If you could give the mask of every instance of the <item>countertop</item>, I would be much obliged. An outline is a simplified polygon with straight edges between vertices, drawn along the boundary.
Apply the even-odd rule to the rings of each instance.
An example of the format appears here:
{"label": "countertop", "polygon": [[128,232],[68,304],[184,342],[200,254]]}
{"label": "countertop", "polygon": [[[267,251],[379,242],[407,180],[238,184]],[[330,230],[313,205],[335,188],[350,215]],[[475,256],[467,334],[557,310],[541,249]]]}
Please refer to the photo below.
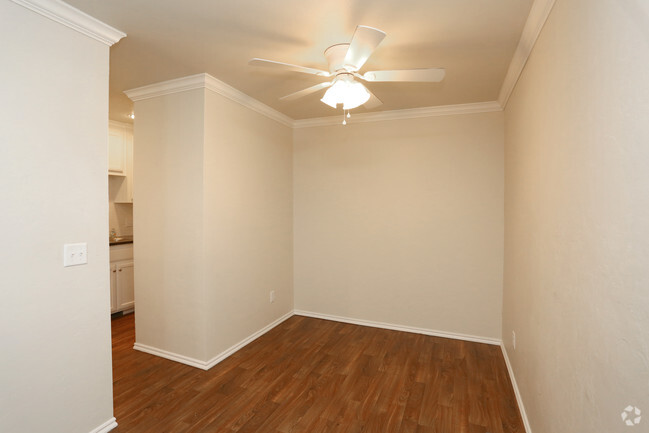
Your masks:
{"label": "countertop", "polygon": [[110,246],[126,244],[131,244],[135,241],[133,241],[133,236],[120,236],[122,237],[117,237],[116,240],[109,240],[109,244]]}

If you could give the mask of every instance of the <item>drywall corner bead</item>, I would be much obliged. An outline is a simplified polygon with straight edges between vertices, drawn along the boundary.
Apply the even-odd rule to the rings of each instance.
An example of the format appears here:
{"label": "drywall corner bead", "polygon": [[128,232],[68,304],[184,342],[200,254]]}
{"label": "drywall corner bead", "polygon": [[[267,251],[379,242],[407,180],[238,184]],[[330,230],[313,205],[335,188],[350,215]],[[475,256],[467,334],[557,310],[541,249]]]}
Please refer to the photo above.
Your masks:
{"label": "drywall corner bead", "polygon": [[111,46],[126,36],[126,34],[69,5],[63,1],[57,0],[10,0],[13,2],[41,15],[109,46]]}

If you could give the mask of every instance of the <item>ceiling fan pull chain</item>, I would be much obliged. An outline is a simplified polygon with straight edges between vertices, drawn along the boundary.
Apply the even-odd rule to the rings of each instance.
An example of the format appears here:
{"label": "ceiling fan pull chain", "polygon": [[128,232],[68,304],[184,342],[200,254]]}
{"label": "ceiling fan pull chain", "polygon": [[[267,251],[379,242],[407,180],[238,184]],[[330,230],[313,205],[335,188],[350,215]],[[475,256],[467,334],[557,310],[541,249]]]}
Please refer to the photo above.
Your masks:
{"label": "ceiling fan pull chain", "polygon": [[346,117],[349,118],[351,117],[350,111],[348,110],[347,109],[347,113]]}
{"label": "ceiling fan pull chain", "polygon": [[343,110],[343,120],[342,125],[346,125],[347,123],[345,117],[345,110]]}

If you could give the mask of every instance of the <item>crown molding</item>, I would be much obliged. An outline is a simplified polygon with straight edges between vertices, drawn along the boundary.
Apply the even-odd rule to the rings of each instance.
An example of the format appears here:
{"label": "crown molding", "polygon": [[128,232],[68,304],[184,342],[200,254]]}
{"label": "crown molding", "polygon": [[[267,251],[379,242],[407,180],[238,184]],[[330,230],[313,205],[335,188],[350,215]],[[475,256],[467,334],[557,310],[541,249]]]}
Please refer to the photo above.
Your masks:
{"label": "crown molding", "polygon": [[206,89],[219,94],[252,110],[286,126],[292,127],[294,122],[291,118],[277,111],[244,93],[206,73],[165,81],[145,86],[123,92],[134,102],[155,97],[197,89]]}
{"label": "crown molding", "polygon": [[509,68],[500,91],[498,102],[504,109],[522,73],[526,63],[539,36],[541,31],[545,24],[554,5],[556,0],[535,0],[532,6],[517,47],[509,66]]}
{"label": "crown molding", "polygon": [[[152,84],[125,91],[124,93],[134,102],[180,92],[184,92],[196,89],[207,89],[223,96],[284,125],[293,128],[301,128],[336,125],[340,124],[340,116],[334,116],[299,120],[295,120],[279,112],[206,73],[194,75]],[[418,108],[355,114],[352,119],[354,123],[370,122],[452,115],[492,112],[502,111],[501,105],[496,101]]]}
{"label": "crown molding", "polygon": [[205,74],[206,80],[206,88],[263,115],[284,125],[289,127],[293,127],[294,120],[287,116],[227,84],[219,80],[208,74]]}
{"label": "crown molding", "polygon": [[10,0],[13,2],[76,31],[105,44],[111,46],[126,36],[126,34],[108,25],[60,0]]}
{"label": "crown molding", "polygon": [[133,124],[131,124],[124,122],[117,121],[110,119],[109,120],[109,126],[111,126],[117,128],[123,128],[130,131],[133,131]]}
{"label": "crown molding", "polygon": [[[515,52],[500,90],[498,100],[485,102],[438,106],[354,114],[352,123],[358,123],[466,114],[503,111],[521,75],[527,61],[556,0],[534,0]],[[207,88],[285,125],[294,128],[303,128],[336,125],[340,124],[340,116],[333,116],[298,120],[294,120],[208,74],[204,73],[145,86],[123,92],[132,100],[135,101],[198,88]],[[11,0],[18,2],[23,0]]]}
{"label": "crown molding", "polygon": [[[351,122],[356,123],[373,122],[391,120],[409,119],[450,115],[467,114],[491,112],[502,111],[502,106],[496,101],[440,106],[396,110],[368,113],[352,114]],[[299,128],[338,125],[341,123],[339,114],[338,116],[334,116],[293,121],[293,128]]]}
{"label": "crown molding", "polygon": [[197,74],[195,75],[169,80],[144,86],[129,90],[124,91],[127,97],[131,99],[134,102],[166,95],[170,94],[183,92],[191,90],[205,88],[206,86],[206,78],[207,74]]}

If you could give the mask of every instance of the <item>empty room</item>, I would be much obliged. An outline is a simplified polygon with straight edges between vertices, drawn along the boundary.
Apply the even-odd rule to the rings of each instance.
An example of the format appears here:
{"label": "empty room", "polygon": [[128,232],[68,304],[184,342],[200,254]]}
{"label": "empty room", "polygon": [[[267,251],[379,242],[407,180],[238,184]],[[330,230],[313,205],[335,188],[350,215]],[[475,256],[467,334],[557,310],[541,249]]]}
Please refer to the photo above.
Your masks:
{"label": "empty room", "polygon": [[7,250],[2,257],[4,308],[0,321],[0,432],[15,433],[339,433],[621,433],[647,430],[649,407],[649,5],[645,0],[474,0],[350,1],[0,0],[0,32],[2,36],[0,164],[0,216]]}

